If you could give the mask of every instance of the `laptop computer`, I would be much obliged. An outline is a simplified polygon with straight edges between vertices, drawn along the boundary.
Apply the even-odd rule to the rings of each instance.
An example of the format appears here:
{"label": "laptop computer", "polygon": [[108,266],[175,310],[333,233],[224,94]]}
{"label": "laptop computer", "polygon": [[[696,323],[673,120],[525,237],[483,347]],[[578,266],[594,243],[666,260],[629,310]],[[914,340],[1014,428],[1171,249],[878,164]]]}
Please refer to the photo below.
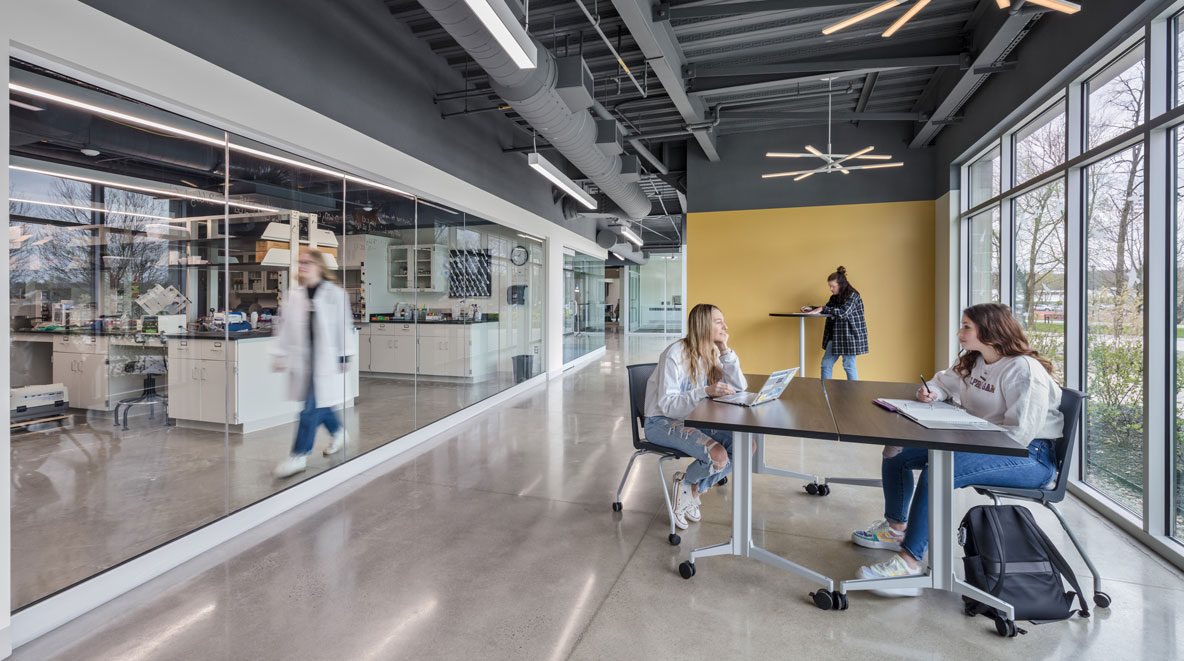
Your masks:
{"label": "laptop computer", "polygon": [[759,392],[741,392],[730,395],[713,398],[713,401],[749,407],[775,400],[779,397],[800,368],[794,368],[778,371],[771,374]]}

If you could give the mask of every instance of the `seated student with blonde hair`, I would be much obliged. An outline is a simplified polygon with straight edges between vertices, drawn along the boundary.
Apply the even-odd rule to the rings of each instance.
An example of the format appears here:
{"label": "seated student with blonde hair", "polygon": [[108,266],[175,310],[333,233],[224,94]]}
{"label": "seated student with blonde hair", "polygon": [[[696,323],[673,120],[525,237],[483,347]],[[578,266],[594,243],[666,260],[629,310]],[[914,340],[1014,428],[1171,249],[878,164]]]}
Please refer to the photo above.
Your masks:
{"label": "seated student with blonde hair", "polygon": [[683,421],[703,399],[744,391],[748,387],[736,354],[728,345],[729,334],[722,312],[711,304],[698,304],[689,312],[687,336],[668,346],[663,352],[647,384],[645,407],[645,435],[649,442],[681,451],[694,459],[685,472],[674,475],[674,518],[678,528],[687,529],[689,521],[700,521],[700,496],[731,472],[732,431],[704,430],[687,427]]}

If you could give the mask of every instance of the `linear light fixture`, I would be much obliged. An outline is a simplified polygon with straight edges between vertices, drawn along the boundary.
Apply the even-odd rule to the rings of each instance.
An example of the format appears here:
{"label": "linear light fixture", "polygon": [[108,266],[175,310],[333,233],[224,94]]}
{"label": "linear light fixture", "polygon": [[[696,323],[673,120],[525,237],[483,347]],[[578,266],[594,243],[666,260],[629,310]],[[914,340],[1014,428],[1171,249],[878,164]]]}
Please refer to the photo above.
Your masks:
{"label": "linear light fixture", "polygon": [[520,69],[534,69],[537,65],[537,50],[527,31],[520,26],[516,18],[503,0],[465,0],[465,4],[472,10],[479,20]]}
{"label": "linear light fixture", "polygon": [[32,243],[31,245],[36,246],[42,245],[49,242],[53,237],[49,236],[46,236]]}
{"label": "linear light fixture", "polygon": [[543,240],[537,237],[527,234],[521,233],[517,233],[518,236],[526,239],[540,243],[543,243]]}
{"label": "linear light fixture", "polygon": [[829,35],[852,25],[858,22],[865,20],[904,3],[906,0],[888,0],[867,10],[866,10],[841,21],[822,30],[823,35]]}
{"label": "linear light fixture", "polygon": [[[63,178],[115,188],[149,193],[165,197],[180,198],[193,200],[211,204],[220,204],[225,200],[192,195],[169,190],[129,184],[71,174],[63,173],[9,164],[10,169]],[[240,202],[226,200],[225,202],[231,206],[258,211],[280,213],[279,209]]]}
{"label": "linear light fixture", "polygon": [[[876,160],[889,160],[893,157],[889,155],[861,154],[863,155],[847,154],[831,154],[831,158],[841,159]],[[794,153],[772,152],[767,152],[765,156],[771,158],[795,158],[810,157],[814,154],[806,153]]]}
{"label": "linear light fixture", "polygon": [[135,212],[121,211],[114,211],[107,209],[82,205],[76,205],[17,198],[10,198],[10,202],[19,202],[60,208],[64,208],[96,212],[108,214],[113,214],[162,220],[174,220],[170,217],[153,215]]}
{"label": "linear light fixture", "polygon": [[361,177],[267,152],[174,126],[132,115],[16,83],[10,82],[9,89],[27,95],[76,108],[121,121],[191,139],[208,144],[221,147],[228,145],[231,150],[256,156],[263,159],[317,172],[336,178],[341,178],[357,183],[385,190],[405,197],[414,198],[414,195],[390,186]]}
{"label": "linear light fixture", "polygon": [[884,32],[880,35],[885,38],[890,37],[894,34],[918,13],[922,9],[931,1],[929,0],[917,0],[905,13]]}
{"label": "linear light fixture", "polygon": [[584,190],[549,161],[536,152],[528,153],[528,164],[534,169],[566,193],[591,210],[597,210],[597,204],[594,198],[587,194]]}
{"label": "linear light fixture", "polygon": [[1005,9],[1011,6],[1010,0],[997,0],[997,4],[999,8]]}
{"label": "linear light fixture", "polygon": [[1028,0],[1028,3],[1041,6],[1068,14],[1075,14],[1081,10],[1081,6],[1076,3],[1063,0]]}
{"label": "linear light fixture", "polygon": [[619,228],[623,237],[630,242],[640,248],[644,244],[640,236],[639,236],[628,227],[624,225],[620,225]]}

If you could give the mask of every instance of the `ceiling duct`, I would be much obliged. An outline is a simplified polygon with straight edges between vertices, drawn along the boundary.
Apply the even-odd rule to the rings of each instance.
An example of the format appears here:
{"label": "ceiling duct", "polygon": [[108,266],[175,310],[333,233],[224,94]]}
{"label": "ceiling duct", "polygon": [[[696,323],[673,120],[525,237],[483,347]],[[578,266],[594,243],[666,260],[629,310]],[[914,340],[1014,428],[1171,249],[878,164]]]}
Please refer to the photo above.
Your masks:
{"label": "ceiling duct", "polygon": [[638,183],[628,183],[621,177],[620,156],[607,155],[597,147],[597,128],[592,115],[582,108],[573,112],[557,89],[559,74],[556,58],[536,40],[537,66],[533,69],[520,69],[491,35],[463,0],[420,0],[420,4],[487,73],[494,92],[537,131],[555,149],[596,184],[598,188],[631,218],[637,219],[649,214],[651,204]]}

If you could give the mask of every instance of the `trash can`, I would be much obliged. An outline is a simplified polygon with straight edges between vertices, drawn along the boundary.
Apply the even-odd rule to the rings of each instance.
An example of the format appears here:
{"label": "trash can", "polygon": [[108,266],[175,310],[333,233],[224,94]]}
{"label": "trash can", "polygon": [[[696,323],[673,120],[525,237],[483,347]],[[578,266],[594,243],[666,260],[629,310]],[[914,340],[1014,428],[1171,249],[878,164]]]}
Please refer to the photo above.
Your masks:
{"label": "trash can", "polygon": [[521,383],[530,378],[532,370],[533,355],[528,354],[516,355],[512,357],[515,383]]}

